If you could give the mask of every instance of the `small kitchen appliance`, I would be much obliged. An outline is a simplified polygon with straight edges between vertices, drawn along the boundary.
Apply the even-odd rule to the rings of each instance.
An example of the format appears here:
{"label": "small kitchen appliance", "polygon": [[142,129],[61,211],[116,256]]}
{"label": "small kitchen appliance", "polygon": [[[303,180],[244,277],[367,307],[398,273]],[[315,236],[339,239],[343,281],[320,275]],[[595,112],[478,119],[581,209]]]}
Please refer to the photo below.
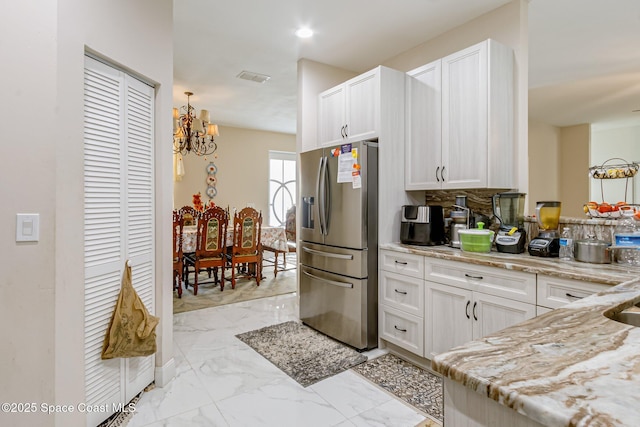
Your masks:
{"label": "small kitchen appliance", "polygon": [[450,217],[452,220],[450,227],[450,246],[454,248],[461,248],[460,235],[460,231],[464,230],[469,228],[470,214],[470,210],[463,205],[456,204],[452,206],[455,210],[450,211]]}
{"label": "small kitchen appliance", "polygon": [[539,235],[530,242],[528,248],[529,254],[534,256],[549,257],[559,257],[559,235],[557,230],[559,223],[561,208],[561,202],[557,201],[543,201],[536,204],[536,216],[539,228]]}
{"label": "small kitchen appliance", "polygon": [[402,215],[400,239],[402,244],[422,245],[426,246],[443,245],[445,240],[443,210],[442,206],[406,205],[402,207]]}
{"label": "small kitchen appliance", "polygon": [[493,209],[494,214],[500,223],[500,227],[495,239],[496,248],[498,252],[518,254],[525,252],[526,234],[524,228],[524,213],[525,193],[507,193],[494,194],[492,201]]}

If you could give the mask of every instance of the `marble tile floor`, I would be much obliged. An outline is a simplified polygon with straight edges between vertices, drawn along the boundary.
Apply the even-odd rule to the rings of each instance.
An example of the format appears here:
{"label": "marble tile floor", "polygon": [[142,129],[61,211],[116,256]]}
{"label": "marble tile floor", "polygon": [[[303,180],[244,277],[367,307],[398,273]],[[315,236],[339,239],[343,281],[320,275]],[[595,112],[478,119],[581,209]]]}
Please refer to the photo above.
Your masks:
{"label": "marble tile floor", "polygon": [[[294,293],[176,314],[174,318],[174,355],[178,374],[166,387],[153,389],[142,394],[128,427],[154,426],[225,426],[279,427],[374,426],[413,427],[425,421],[424,415],[351,371],[346,371],[305,388],[301,386],[237,338],[236,334],[291,320],[297,320],[297,297]],[[366,353],[371,358],[381,355],[384,351],[376,349]]]}

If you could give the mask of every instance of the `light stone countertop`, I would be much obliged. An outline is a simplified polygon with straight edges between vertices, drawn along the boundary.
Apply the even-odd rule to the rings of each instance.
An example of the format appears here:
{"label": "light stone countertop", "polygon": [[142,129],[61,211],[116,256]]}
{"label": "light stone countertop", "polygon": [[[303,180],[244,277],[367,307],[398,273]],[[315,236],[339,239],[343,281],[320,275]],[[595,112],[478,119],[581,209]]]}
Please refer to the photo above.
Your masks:
{"label": "light stone countertop", "polygon": [[445,247],[423,247],[394,244],[385,244],[381,248],[470,263],[552,275],[560,277],[617,284],[606,291],[588,297],[485,337],[465,344],[435,357],[431,365],[435,371],[546,426],[640,426],[640,328],[610,320],[603,313],[614,314],[640,303],[640,269],[626,268],[615,265],[594,265],[540,258],[527,255],[485,254],[471,254]]}

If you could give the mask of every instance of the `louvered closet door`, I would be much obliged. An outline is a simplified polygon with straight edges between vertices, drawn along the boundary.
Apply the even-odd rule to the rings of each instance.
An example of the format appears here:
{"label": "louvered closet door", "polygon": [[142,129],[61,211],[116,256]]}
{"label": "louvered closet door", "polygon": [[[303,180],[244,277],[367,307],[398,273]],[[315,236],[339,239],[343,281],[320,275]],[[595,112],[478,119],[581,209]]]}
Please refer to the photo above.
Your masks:
{"label": "louvered closet door", "polygon": [[[148,310],[154,314],[153,283],[153,165],[152,161],[153,89],[120,71],[87,57],[85,61],[84,160],[85,322],[85,384],[86,402],[90,405],[106,405],[115,410],[118,403],[126,403],[153,380],[154,357],[125,359],[101,360],[100,355],[105,334],[118,297],[124,264],[127,259],[131,260],[133,284]],[[109,412],[87,413],[87,426],[95,426],[110,415]]]}

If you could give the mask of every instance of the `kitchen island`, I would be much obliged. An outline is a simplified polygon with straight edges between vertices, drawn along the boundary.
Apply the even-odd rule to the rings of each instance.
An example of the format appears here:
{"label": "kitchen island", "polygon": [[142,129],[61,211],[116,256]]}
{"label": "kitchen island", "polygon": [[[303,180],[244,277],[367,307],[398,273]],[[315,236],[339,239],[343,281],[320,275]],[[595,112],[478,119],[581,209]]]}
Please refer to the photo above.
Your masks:
{"label": "kitchen island", "polygon": [[640,328],[609,319],[624,310],[638,310],[640,303],[640,270],[613,265],[595,265],[518,255],[491,254],[471,254],[444,247],[420,247],[388,244],[386,248],[437,258],[556,276],[613,285],[606,290],[439,354],[432,361],[432,368],[445,377],[445,426],[631,426],[640,425]]}

